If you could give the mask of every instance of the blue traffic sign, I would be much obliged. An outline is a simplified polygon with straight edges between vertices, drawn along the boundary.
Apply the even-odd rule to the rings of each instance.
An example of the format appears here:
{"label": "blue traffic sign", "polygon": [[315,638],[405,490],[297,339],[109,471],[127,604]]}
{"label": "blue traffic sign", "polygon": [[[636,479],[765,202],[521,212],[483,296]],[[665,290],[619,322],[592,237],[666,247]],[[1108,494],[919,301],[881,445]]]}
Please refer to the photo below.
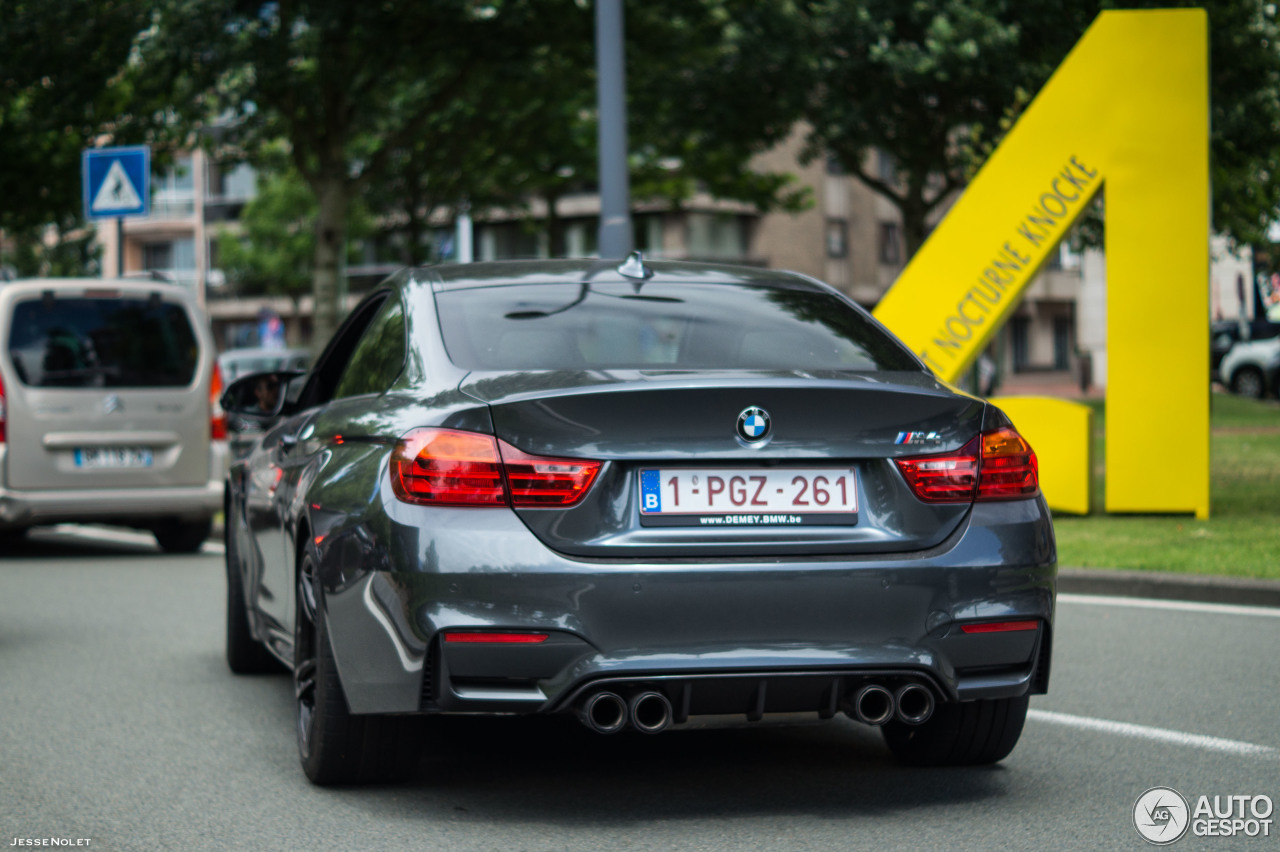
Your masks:
{"label": "blue traffic sign", "polygon": [[148,146],[124,146],[84,150],[82,157],[82,175],[85,215],[90,220],[148,215],[150,198],[150,151]]}

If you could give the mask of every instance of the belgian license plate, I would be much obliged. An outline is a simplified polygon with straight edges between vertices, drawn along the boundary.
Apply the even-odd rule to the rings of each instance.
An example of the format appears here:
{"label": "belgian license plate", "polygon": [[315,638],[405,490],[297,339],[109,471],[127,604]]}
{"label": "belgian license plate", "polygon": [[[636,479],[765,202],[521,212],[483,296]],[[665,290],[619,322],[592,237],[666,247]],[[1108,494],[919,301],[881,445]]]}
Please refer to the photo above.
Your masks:
{"label": "belgian license plate", "polygon": [[126,447],[101,447],[97,448],[79,448],[75,450],[75,465],[80,469],[126,468],[134,468],[151,467],[153,460],[152,450],[148,448]]}
{"label": "belgian license plate", "polygon": [[650,525],[743,526],[819,524],[855,524],[857,512],[856,476],[851,468],[798,468],[710,469],[667,468],[642,470],[640,476],[640,504],[643,523]]}

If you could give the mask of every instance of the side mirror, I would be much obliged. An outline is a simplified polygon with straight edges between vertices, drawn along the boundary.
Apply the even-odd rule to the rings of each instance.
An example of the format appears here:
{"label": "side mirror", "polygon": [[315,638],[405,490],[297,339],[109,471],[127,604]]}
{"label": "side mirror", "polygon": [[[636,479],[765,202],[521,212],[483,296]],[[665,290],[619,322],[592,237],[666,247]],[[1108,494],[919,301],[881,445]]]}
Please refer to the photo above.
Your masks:
{"label": "side mirror", "polygon": [[283,370],[251,374],[233,381],[225,390],[220,401],[223,409],[227,414],[264,420],[279,416],[284,410],[286,403],[296,396],[297,388],[293,385],[306,375],[303,371]]}

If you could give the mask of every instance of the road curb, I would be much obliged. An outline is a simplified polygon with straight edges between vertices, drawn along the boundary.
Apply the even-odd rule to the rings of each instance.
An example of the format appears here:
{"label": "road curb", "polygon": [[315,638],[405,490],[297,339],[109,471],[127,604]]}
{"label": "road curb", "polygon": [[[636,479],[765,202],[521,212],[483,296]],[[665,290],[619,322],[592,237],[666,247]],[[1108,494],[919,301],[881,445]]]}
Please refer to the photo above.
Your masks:
{"label": "road curb", "polygon": [[1059,568],[1058,591],[1064,593],[1108,595],[1258,606],[1280,607],[1280,581],[1252,578],[1177,574],[1161,572],[1075,568]]}

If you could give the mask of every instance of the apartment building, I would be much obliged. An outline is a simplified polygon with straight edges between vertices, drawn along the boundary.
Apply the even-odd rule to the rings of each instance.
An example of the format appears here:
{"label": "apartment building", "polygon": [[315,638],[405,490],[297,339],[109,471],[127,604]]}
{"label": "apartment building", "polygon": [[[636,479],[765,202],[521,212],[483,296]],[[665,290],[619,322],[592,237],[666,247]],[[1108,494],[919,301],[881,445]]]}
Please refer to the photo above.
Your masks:
{"label": "apartment building", "polygon": [[[789,173],[810,190],[813,204],[804,212],[760,214],[750,206],[697,193],[676,209],[638,199],[633,208],[635,247],[651,258],[730,262],[799,271],[830,283],[871,309],[899,276],[906,262],[900,215],[892,203],[821,158],[801,164],[802,133],[798,130],[790,139],[755,160],[760,170]],[[290,346],[306,342],[309,327],[310,299],[227,299],[216,257],[217,231],[236,217],[255,192],[254,172],[247,165],[220,165],[202,151],[193,151],[153,178],[151,216],[124,221],[124,267],[127,272],[155,271],[194,287],[208,308],[220,347],[251,345],[264,310],[283,317]],[[1106,267],[1100,253],[1075,254],[1064,246],[1034,281],[987,351],[1002,375],[1043,371],[1069,372],[1099,389],[1106,386]],[[550,256],[546,204],[534,199],[525,210],[474,210],[471,239],[475,261]],[[564,256],[595,256],[600,197],[590,192],[560,197],[555,212],[563,230]],[[1214,244],[1210,292],[1214,317],[1237,315],[1244,281],[1253,280],[1248,255],[1233,255],[1219,239]],[[364,290],[400,266],[394,245],[376,238],[367,242],[364,259],[347,270],[352,292]],[[445,263],[457,258],[458,234],[451,213],[439,212],[428,235],[430,256]],[[105,270],[115,270],[114,228],[101,230]],[[887,180],[893,177],[891,161],[882,152],[872,152],[872,164]]]}

